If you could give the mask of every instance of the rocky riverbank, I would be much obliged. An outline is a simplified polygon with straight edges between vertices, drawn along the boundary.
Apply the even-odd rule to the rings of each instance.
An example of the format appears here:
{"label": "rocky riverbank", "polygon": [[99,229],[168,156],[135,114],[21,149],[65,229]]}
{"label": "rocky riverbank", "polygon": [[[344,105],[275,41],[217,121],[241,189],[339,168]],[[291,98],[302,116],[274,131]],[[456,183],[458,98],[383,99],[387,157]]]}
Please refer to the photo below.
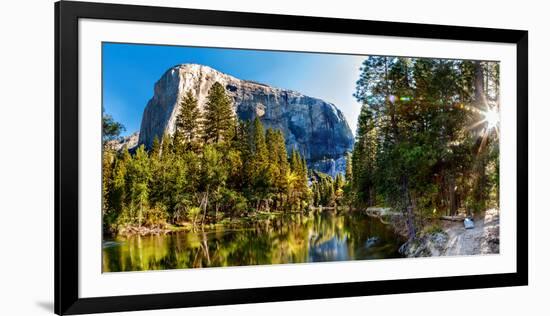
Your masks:
{"label": "rocky riverbank", "polygon": [[[465,230],[463,221],[453,221],[438,219],[432,220],[417,237],[404,243],[400,248],[399,252],[406,257],[460,256],[465,255],[490,254],[495,254],[499,253],[499,209],[489,209],[483,214],[474,218],[474,228]],[[364,211],[367,215],[380,219],[383,223],[391,226],[396,233],[408,239],[408,231],[405,218],[402,213],[393,211],[389,208],[375,207],[370,207]]]}
{"label": "rocky riverbank", "polygon": [[161,235],[170,233],[177,230],[176,227],[160,226],[151,227],[143,226],[134,226],[128,225],[119,229],[117,233],[119,235],[124,236],[141,235],[139,236],[154,235]]}
{"label": "rocky riverbank", "polygon": [[425,232],[418,237],[408,241],[400,247],[400,252],[407,257],[457,256],[485,254],[499,254],[499,210],[495,209],[489,209],[481,216],[474,218],[474,228],[470,229],[465,229],[462,221],[455,222],[442,220],[437,220],[438,228]]}

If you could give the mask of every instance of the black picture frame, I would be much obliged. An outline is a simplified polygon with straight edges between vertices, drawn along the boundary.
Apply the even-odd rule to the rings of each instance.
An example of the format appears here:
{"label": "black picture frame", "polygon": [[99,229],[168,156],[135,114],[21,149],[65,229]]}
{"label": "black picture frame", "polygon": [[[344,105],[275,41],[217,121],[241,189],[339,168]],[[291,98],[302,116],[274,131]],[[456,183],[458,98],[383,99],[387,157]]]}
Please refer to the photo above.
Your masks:
{"label": "black picture frame", "polygon": [[[467,289],[528,285],[528,150],[528,31],[470,27],[435,25],[267,14],[145,6],[62,1],[55,3],[55,312],[59,315],[156,309],[312,299]],[[78,22],[81,18],[236,27],[352,34],[379,35],[385,36],[507,43],[515,44],[517,48],[517,208],[517,248],[517,273],[459,276],[329,284],[272,287],[141,295],[83,298],[78,297],[78,200],[79,161],[78,146],[78,76],[79,42]]]}

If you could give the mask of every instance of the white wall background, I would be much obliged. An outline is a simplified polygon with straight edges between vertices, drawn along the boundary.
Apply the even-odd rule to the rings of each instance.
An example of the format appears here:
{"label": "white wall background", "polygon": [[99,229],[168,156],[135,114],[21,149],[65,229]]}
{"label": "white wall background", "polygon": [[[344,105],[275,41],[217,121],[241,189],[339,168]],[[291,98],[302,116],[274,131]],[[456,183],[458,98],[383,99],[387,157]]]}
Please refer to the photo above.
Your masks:
{"label": "white wall background", "polygon": [[[113,0],[109,2],[163,5],[167,6],[303,15],[490,27],[526,29],[530,32],[529,58],[530,102],[529,180],[530,188],[529,206],[530,219],[530,285],[525,287],[412,294],[230,306],[142,312],[137,312],[131,315],[179,315],[183,312],[189,315],[277,315],[305,313],[331,315],[347,312],[354,313],[425,315],[463,315],[468,312],[474,315],[485,313],[493,315],[525,314],[544,315],[550,310],[547,301],[550,290],[550,256],[547,247],[547,226],[550,222],[550,213],[547,209],[546,186],[550,171],[548,163],[550,124],[546,122],[550,113],[550,104],[548,94],[550,21],[547,17],[548,8],[543,0],[497,1],[462,0],[449,2],[418,0],[414,1],[402,0],[368,1],[344,0],[326,2],[286,0],[268,1],[160,0],[156,1],[136,0],[131,1]],[[54,209],[53,166],[54,160],[53,117],[54,41],[53,0],[24,0],[4,3],[0,14],[0,36],[2,43],[0,52],[0,193],[0,315],[47,315],[53,313],[53,220]]]}

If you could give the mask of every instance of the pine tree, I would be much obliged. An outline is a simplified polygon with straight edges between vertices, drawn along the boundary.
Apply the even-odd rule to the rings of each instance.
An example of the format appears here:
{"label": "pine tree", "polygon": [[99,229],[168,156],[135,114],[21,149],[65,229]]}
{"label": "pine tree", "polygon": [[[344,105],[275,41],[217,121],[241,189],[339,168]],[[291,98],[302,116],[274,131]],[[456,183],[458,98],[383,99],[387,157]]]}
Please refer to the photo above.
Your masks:
{"label": "pine tree", "polygon": [[278,178],[280,178],[279,159],[279,148],[277,145],[277,136],[276,132],[272,129],[268,128],[265,133],[265,140],[267,156],[267,181],[270,188],[270,193],[276,194],[278,190],[276,183]]}
{"label": "pine tree", "polygon": [[253,150],[256,162],[258,162],[258,168],[257,172],[262,172],[264,168],[268,161],[268,151],[266,143],[265,131],[263,125],[257,116],[254,121],[253,128]]}
{"label": "pine tree", "polygon": [[118,138],[122,132],[126,130],[123,124],[115,121],[112,116],[108,114],[102,113],[102,136],[103,144],[106,145],[110,141],[114,140]]}
{"label": "pine tree", "polygon": [[343,177],[342,174],[338,173],[334,181],[335,190],[343,189],[341,188],[343,187],[345,182]]}
{"label": "pine tree", "polygon": [[150,160],[151,174],[152,174],[150,186],[150,199],[153,204],[159,203],[163,203],[164,187],[165,178],[164,173],[164,164],[161,155],[161,144],[158,138],[155,135],[151,149],[149,153]]}
{"label": "pine tree", "polygon": [[112,183],[110,192],[109,197],[109,204],[115,214],[113,220],[113,224],[117,218],[121,215],[127,204],[127,184],[126,177],[129,163],[131,162],[131,156],[125,147],[122,153],[115,161],[114,165],[114,169],[112,177]]}
{"label": "pine tree", "polygon": [[153,142],[150,153],[151,158],[154,159],[158,160],[160,158],[161,150],[161,145],[159,140],[157,136],[155,136]]}
{"label": "pine tree", "polygon": [[353,173],[352,160],[352,156],[350,152],[349,151],[346,155],[346,164],[345,175],[345,179],[347,183],[351,183],[353,180]]}
{"label": "pine tree", "polygon": [[164,204],[169,207],[169,214],[178,219],[182,217],[185,214],[182,214],[190,199],[189,189],[193,188],[189,184],[193,177],[191,176],[189,171],[186,157],[191,154],[195,154],[189,151],[184,153],[181,155],[173,155],[172,159],[169,161],[169,167],[166,171],[165,195],[165,200]]}
{"label": "pine tree", "polygon": [[102,210],[103,216],[109,211],[110,207],[109,198],[109,194],[112,188],[112,180],[116,156],[116,152],[109,148],[105,147],[103,151],[102,164]]}
{"label": "pine tree", "polygon": [[351,156],[351,169],[353,173],[351,185],[357,194],[358,203],[359,202],[371,205],[375,204],[373,191],[376,171],[376,167],[379,139],[378,140],[376,125],[373,113],[369,105],[364,104],[361,109],[358,119],[358,123],[355,148]]}
{"label": "pine tree", "polygon": [[286,175],[289,171],[290,167],[288,161],[288,157],[285,144],[284,136],[281,130],[275,131],[272,147],[269,151],[274,158],[275,163],[278,169],[278,173],[275,179],[275,183],[277,190],[280,194],[287,192],[287,183],[285,180]]}
{"label": "pine tree", "polygon": [[175,131],[175,141],[179,146],[183,146],[183,150],[197,149],[199,145],[198,139],[202,138],[202,119],[200,111],[198,107],[198,101],[189,90],[179,103],[179,112],[176,118]]}
{"label": "pine tree", "polygon": [[148,206],[149,190],[149,182],[151,178],[151,172],[147,152],[142,144],[137,150],[135,156],[130,160],[127,172],[127,181],[129,204],[132,217],[137,220],[137,224],[141,226],[143,222],[144,216]]}
{"label": "pine tree", "polygon": [[215,145],[205,145],[202,157],[201,158],[201,187],[204,192],[201,203],[203,207],[203,220],[205,219],[208,211],[212,204],[214,205],[214,211],[217,213],[219,207],[218,200],[220,189],[225,186],[226,180],[227,182],[228,172],[227,166],[223,162],[223,153],[216,149]]}
{"label": "pine tree", "polygon": [[171,155],[173,152],[174,147],[173,144],[172,137],[167,133],[165,133],[162,138],[162,140],[160,144],[160,156],[162,157]]}
{"label": "pine tree", "polygon": [[319,206],[320,204],[320,198],[319,185],[317,181],[316,181],[312,183],[311,187],[313,198],[313,206]]}
{"label": "pine tree", "polygon": [[269,160],[268,173],[268,180],[270,187],[270,192],[277,197],[276,198],[277,205],[281,205],[285,203],[286,192],[288,191],[286,178],[290,168],[283,134],[280,130],[266,129],[266,142]]}
{"label": "pine tree", "polygon": [[298,150],[295,148],[293,148],[291,152],[290,163],[291,171],[298,173],[298,172],[301,168],[301,158],[300,158]]}
{"label": "pine tree", "polygon": [[257,210],[267,197],[270,189],[270,180],[268,151],[266,141],[265,131],[263,125],[257,116],[252,126],[251,139],[252,144],[251,154],[252,152],[250,167],[251,165],[251,175],[250,179],[252,184],[253,192],[252,200],[255,200]]}
{"label": "pine tree", "polygon": [[218,144],[221,142],[228,142],[233,138],[236,124],[235,117],[232,106],[232,102],[226,93],[224,87],[216,81],[210,89],[204,111],[204,137],[206,142]]}
{"label": "pine tree", "polygon": [[[363,66],[355,95],[363,105],[358,121],[358,129],[352,157],[352,188],[345,188],[348,196],[356,197],[358,202],[372,204],[376,196],[381,196],[388,205],[401,210],[406,214],[410,236],[414,236],[416,227],[419,223],[418,216],[425,212],[431,214],[443,209],[453,216],[462,203],[469,209],[485,209],[479,202],[489,200],[483,193],[489,185],[482,184],[488,169],[485,158],[494,149],[490,142],[496,137],[488,131],[484,118],[487,104],[498,102],[498,63],[436,59],[383,57],[368,57]],[[496,174],[492,166],[491,173]]]}
{"label": "pine tree", "polygon": [[291,153],[290,162],[291,177],[292,181],[290,186],[291,192],[289,195],[292,197],[292,201],[294,205],[298,207],[302,211],[303,201],[309,201],[310,197],[310,191],[308,187],[308,179],[307,164],[305,158],[302,158],[298,150],[293,149]]}
{"label": "pine tree", "polygon": [[233,149],[239,154],[241,163],[241,169],[238,177],[233,176],[230,180],[232,182],[235,189],[244,190],[250,190],[252,183],[252,163],[253,157],[251,135],[251,126],[250,121],[239,121],[237,125],[236,132],[234,139],[235,140],[232,144]]}

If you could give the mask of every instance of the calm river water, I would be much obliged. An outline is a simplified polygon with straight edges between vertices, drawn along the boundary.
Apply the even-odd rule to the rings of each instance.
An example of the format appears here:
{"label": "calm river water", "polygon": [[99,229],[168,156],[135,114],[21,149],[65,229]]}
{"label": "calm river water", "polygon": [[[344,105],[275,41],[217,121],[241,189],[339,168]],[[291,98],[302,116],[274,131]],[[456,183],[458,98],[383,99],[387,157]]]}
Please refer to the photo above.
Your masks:
{"label": "calm river water", "polygon": [[121,237],[103,241],[103,271],[107,272],[211,267],[316,262],[393,258],[400,257],[397,250],[404,240],[392,232],[391,228],[377,220],[358,213],[335,214],[331,212],[275,216],[270,219],[229,227],[206,229],[193,232],[185,231],[160,236],[143,236]]}

